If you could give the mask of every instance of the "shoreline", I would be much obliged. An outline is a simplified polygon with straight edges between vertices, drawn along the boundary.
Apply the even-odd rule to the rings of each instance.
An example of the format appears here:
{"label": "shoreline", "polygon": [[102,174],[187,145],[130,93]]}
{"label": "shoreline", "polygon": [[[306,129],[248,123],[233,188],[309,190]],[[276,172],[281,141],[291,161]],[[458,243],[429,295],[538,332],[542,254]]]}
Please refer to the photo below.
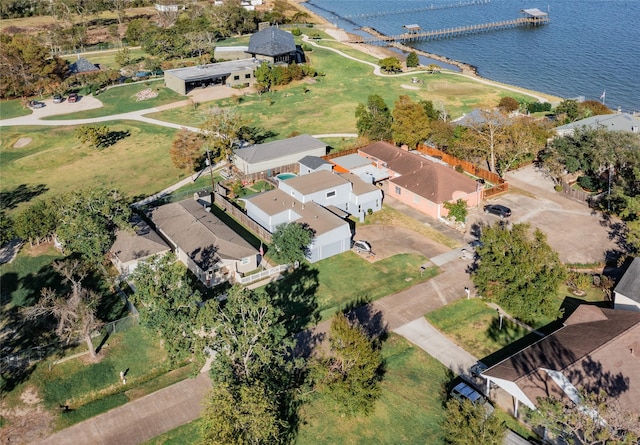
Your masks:
{"label": "shoreline", "polygon": [[[554,105],[565,99],[558,96],[539,91],[535,91],[522,87],[493,80],[480,75],[476,66],[440,55],[413,48],[397,42],[385,47],[373,45],[356,43],[345,43],[345,41],[361,37],[350,33],[333,24],[323,17],[306,7],[307,0],[286,0],[295,8],[308,14],[312,19],[312,23],[344,45],[369,55],[380,59],[388,57],[397,57],[399,53],[391,48],[407,53],[414,52],[419,55],[451,65],[456,66],[460,71],[443,70],[449,73],[460,75],[485,83],[491,84],[535,98],[541,102],[549,102]],[[372,28],[362,27],[361,29],[374,36],[382,36],[385,35]]]}

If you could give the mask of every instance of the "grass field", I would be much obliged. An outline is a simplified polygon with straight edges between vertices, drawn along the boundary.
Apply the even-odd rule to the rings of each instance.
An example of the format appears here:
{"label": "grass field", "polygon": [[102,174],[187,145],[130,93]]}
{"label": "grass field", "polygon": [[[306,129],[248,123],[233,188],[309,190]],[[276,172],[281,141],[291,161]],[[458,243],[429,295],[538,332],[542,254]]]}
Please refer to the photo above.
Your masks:
{"label": "grass field", "polygon": [[[130,134],[112,146],[98,150],[80,142],[74,135],[75,127],[15,127],[3,128],[0,144],[0,158],[2,162],[2,192],[9,192],[24,184],[32,187],[42,184],[48,189],[48,194],[59,194],[90,186],[120,189],[131,197],[145,196],[154,193],[183,178],[184,174],[173,166],[169,156],[170,146],[176,130],[132,121],[105,122],[111,131],[130,132]],[[22,148],[15,148],[14,144],[21,138],[31,138],[31,142]]]}
{"label": "grass field", "polygon": [[22,101],[19,99],[14,99],[10,100],[4,100],[0,101],[0,119],[8,119],[16,117],[29,115],[33,112],[26,107],[22,105]]}

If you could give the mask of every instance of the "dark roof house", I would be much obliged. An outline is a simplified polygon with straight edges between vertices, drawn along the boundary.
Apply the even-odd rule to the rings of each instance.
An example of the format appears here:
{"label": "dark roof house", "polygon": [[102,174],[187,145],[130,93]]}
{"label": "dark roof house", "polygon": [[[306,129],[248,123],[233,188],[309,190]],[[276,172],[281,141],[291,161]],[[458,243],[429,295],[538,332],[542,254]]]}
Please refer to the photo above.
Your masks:
{"label": "dark roof house", "polygon": [[170,249],[166,242],[147,224],[140,217],[134,217],[131,222],[135,231],[131,232],[120,230],[116,233],[116,239],[109,252],[111,260],[121,273],[126,274],[130,273],[136,268],[138,263],[154,255],[168,252]]}
{"label": "dark roof house", "polygon": [[520,402],[534,410],[539,397],[553,396],[579,404],[578,389],[582,388],[589,392],[603,390],[619,403],[620,408],[630,413],[640,414],[640,312],[602,308],[591,305],[581,305],[566,320],[561,328],[534,344],[511,356],[482,373],[488,382],[498,386],[513,398],[514,405],[504,408],[513,409],[516,416]]}
{"label": "dark roof house", "polygon": [[289,63],[295,60],[297,48],[292,34],[274,27],[269,27],[251,35],[247,52],[253,57],[272,62],[280,62]]}
{"label": "dark roof house", "polygon": [[617,285],[614,290],[614,307],[617,309],[633,310],[640,311],[640,257],[634,259]]}
{"label": "dark roof house", "polygon": [[92,63],[83,57],[79,57],[76,61],[70,65],[70,72],[73,74],[81,74],[95,72],[100,70],[100,66]]}

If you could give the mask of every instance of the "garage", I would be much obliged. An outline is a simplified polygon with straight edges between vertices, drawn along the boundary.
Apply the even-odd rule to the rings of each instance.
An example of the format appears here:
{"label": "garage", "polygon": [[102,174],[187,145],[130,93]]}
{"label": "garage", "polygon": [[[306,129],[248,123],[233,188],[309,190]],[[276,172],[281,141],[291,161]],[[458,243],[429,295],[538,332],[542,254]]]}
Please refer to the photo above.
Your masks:
{"label": "garage", "polygon": [[168,70],[164,72],[165,85],[179,94],[184,95],[197,88],[215,87],[216,85],[239,86],[249,86],[255,83],[254,71],[261,63],[254,59],[247,59],[187,67]]}

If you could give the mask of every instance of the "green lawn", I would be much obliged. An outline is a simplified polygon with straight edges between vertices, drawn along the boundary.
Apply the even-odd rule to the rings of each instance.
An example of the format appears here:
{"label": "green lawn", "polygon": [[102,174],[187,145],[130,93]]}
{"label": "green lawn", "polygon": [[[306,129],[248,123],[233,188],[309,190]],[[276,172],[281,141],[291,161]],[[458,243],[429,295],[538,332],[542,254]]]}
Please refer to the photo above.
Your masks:
{"label": "green lawn", "polygon": [[[9,193],[23,184],[33,188],[43,184],[48,190],[47,194],[55,195],[89,186],[120,189],[131,197],[142,197],[155,193],[183,178],[185,174],[174,167],[168,154],[176,130],[133,121],[104,122],[112,132],[127,132],[131,134],[109,147],[98,150],[80,142],[74,135],[75,127],[3,127],[0,145],[0,156],[3,177],[0,190]],[[31,138],[29,144],[21,148],[15,148],[14,144],[21,138]]]}
{"label": "green lawn", "polygon": [[322,319],[328,319],[336,312],[351,304],[358,303],[357,306],[397,292],[429,279],[437,274],[437,268],[433,267],[424,272],[421,278],[420,273],[420,265],[425,263],[426,258],[416,254],[400,254],[374,263],[370,263],[360,255],[350,251],[337,256],[326,259],[313,265],[318,271],[318,277],[319,285],[317,295],[318,308]]}
{"label": "green lawn", "polygon": [[499,319],[495,310],[486,305],[485,301],[475,298],[459,300],[427,314],[426,319],[464,349],[479,358],[487,356],[501,349],[528,334],[527,330],[505,319],[500,330]]}
{"label": "green lawn", "polygon": [[384,344],[382,350],[386,363],[386,371],[382,385],[382,394],[370,416],[352,418],[339,416],[333,408],[329,400],[319,396],[303,407],[301,413],[304,422],[300,427],[297,444],[397,444],[401,443],[434,445],[442,443],[440,424],[444,416],[443,399],[444,389],[450,379],[450,373],[443,365],[421,350],[411,345],[401,337],[392,334]]}
{"label": "green lawn", "polygon": [[200,418],[170,431],[164,434],[144,443],[144,445],[189,445],[198,444],[200,440],[199,430]]}
{"label": "green lawn", "polygon": [[29,115],[33,112],[26,107],[22,105],[21,99],[14,99],[10,100],[0,100],[0,119],[8,119],[16,117]]}

